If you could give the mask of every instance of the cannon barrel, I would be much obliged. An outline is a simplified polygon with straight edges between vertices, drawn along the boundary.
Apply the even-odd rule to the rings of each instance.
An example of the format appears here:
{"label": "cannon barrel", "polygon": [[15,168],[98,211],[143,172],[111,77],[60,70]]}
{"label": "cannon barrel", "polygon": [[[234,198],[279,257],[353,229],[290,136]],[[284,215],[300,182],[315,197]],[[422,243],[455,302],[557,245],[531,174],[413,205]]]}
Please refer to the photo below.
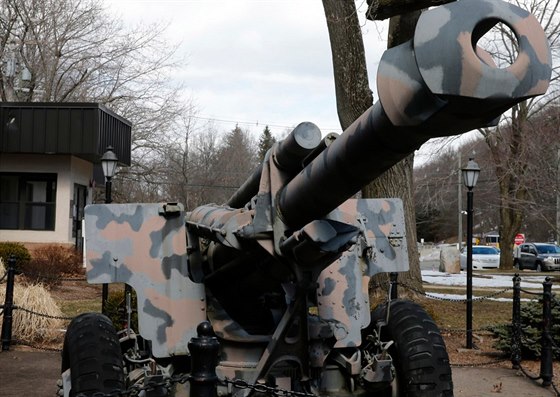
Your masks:
{"label": "cannon barrel", "polygon": [[[520,101],[546,92],[551,76],[551,55],[546,36],[537,20],[527,11],[502,1],[488,0],[477,0],[476,5],[471,1],[458,1],[423,13],[418,21],[413,40],[385,52],[380,63],[377,78],[379,101],[360,117],[337,139],[287,184],[280,193],[276,210],[285,224],[293,228],[302,226],[313,220],[322,218],[384,172],[417,149],[430,138],[454,135],[496,123],[502,113]],[[503,22],[514,31],[518,41],[519,52],[515,62],[506,68],[497,68],[490,55],[476,45],[479,39],[498,22]]]}

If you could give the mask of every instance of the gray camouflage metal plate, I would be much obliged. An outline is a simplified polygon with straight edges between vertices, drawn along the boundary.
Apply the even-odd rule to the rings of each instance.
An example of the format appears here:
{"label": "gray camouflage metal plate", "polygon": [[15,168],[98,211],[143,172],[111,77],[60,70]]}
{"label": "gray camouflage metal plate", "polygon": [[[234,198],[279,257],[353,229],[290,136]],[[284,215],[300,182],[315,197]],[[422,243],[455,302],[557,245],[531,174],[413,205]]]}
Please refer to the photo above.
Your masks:
{"label": "gray camouflage metal plate", "polygon": [[130,285],[137,292],[139,327],[139,331],[142,336],[152,342],[152,349],[155,357],[164,357],[187,354],[188,350],[187,345],[189,340],[196,335],[196,326],[207,318],[204,285],[192,282],[188,276],[186,256],[186,237],[183,208],[180,204],[171,209],[162,204],[109,204],[107,205],[90,205],[85,208],[85,235],[87,280],[91,283],[108,283],[121,282]]}

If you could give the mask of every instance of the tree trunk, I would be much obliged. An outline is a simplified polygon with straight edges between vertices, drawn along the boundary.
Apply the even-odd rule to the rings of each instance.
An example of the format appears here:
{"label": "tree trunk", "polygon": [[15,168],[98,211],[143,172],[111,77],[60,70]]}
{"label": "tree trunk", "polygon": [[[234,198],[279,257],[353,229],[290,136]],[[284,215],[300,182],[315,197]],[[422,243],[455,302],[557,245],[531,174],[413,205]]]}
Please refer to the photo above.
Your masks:
{"label": "tree trunk", "polygon": [[[350,0],[323,0],[323,4],[329,32],[335,81],[338,114],[343,131],[347,127],[374,103],[369,86],[362,36],[354,2]],[[363,197],[400,197],[403,201],[404,207],[410,272],[399,275],[399,280],[418,290],[422,290],[418,251],[416,241],[415,213],[412,195],[412,183],[413,155],[410,155],[362,190]],[[412,37],[419,12],[416,12],[390,19],[389,45],[393,46],[404,42]],[[386,274],[378,275],[373,284],[386,284],[388,278]]]}
{"label": "tree trunk", "polygon": [[355,3],[351,0],[323,0],[324,8],[330,40],[334,74],[338,117],[343,131],[349,126],[364,112],[373,105],[373,96],[369,85],[363,40]]}
{"label": "tree trunk", "polygon": [[524,182],[527,172],[527,165],[523,153],[524,147],[523,136],[527,134],[528,106],[527,102],[522,102],[512,107],[511,125],[504,127],[510,129],[510,140],[500,140],[500,135],[509,133],[505,131],[500,131],[500,126],[494,134],[486,134],[485,138],[492,157],[498,182],[500,197],[500,223],[499,227],[500,241],[500,269],[509,270],[513,268],[513,243],[515,235],[520,231],[524,217],[524,208],[528,195],[528,191]]}
{"label": "tree trunk", "polygon": [[[363,188],[362,197],[400,197],[403,202],[410,272],[399,275],[399,281],[423,291],[416,232],[416,216],[412,191],[413,181],[413,170],[414,154],[411,154],[383,174],[369,185]],[[412,38],[417,21],[421,11],[415,11],[408,14],[392,17],[389,24],[388,43],[388,48],[398,45]],[[379,276],[386,279],[387,275]]]}

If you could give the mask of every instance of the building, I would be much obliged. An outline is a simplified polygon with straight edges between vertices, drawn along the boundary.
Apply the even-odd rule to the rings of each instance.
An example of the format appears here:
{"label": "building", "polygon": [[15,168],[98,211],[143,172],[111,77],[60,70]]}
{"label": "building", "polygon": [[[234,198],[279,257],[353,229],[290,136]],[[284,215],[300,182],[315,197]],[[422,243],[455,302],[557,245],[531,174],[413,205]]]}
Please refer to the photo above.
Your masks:
{"label": "building", "polygon": [[121,166],[130,165],[131,149],[131,123],[98,103],[5,103],[0,103],[0,241],[22,242],[27,245],[51,243],[81,247],[81,224],[84,206],[92,201],[92,189],[95,184],[94,173],[99,183],[103,183],[99,163],[101,157],[109,145],[113,147]]}

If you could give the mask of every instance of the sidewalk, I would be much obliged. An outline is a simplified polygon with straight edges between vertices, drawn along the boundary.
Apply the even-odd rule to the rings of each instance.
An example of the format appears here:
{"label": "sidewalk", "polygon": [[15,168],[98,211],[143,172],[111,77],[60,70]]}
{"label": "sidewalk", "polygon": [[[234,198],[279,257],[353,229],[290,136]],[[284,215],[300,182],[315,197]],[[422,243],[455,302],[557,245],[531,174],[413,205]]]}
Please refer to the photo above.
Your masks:
{"label": "sidewalk", "polygon": [[[16,349],[6,352],[0,352],[0,372],[2,380],[0,384],[0,395],[4,397],[18,397],[22,396],[49,397],[55,396],[58,389],[56,383],[59,378],[61,361],[60,353],[52,352],[25,351]],[[555,396],[553,390],[543,388],[530,379],[518,374],[516,370],[503,368],[480,368],[453,367],[454,397],[499,397],[500,395],[510,397],[542,397]]]}
{"label": "sidewalk", "polygon": [[452,367],[452,374],[454,386],[454,397],[497,397],[501,396],[514,397],[540,397],[557,396],[552,388],[543,388],[536,382],[524,376],[522,373],[512,369],[502,368],[460,367]]}

